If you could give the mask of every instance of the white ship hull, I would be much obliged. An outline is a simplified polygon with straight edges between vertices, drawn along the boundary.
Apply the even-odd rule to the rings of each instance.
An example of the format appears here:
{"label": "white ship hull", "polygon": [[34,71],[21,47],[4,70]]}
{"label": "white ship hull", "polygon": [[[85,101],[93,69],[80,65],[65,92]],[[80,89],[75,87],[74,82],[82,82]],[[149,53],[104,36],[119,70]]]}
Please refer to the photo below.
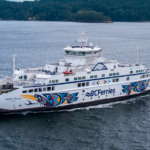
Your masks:
{"label": "white ship hull", "polygon": [[[69,109],[83,107],[91,106],[99,104],[103,104],[113,102],[126,100],[131,97],[142,94],[144,94],[150,90],[149,83],[150,78],[146,78],[148,79],[131,82],[121,83],[114,83],[98,85],[96,83],[99,81],[95,81],[95,85],[91,84],[87,87],[82,87],[79,89],[71,89],[52,92],[44,91],[46,92],[34,92],[30,94],[25,94],[21,91],[33,89],[37,88],[37,87],[24,87],[6,94],[1,95],[0,100],[0,112],[2,113],[6,112],[31,111],[39,111],[56,110]],[[49,86],[47,85],[43,86],[38,86],[39,89],[40,88],[46,88]],[[93,83],[92,80],[91,83]]]}

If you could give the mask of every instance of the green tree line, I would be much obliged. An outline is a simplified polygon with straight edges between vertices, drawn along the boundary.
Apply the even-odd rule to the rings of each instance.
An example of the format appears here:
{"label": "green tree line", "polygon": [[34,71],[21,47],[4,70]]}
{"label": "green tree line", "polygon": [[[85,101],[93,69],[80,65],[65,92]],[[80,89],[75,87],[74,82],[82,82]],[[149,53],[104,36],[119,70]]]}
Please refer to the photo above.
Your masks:
{"label": "green tree line", "polygon": [[0,0],[0,19],[3,20],[35,20],[56,21],[67,21],[88,22],[99,22],[120,21],[150,21],[150,0],[73,0],[75,1],[69,0],[42,0],[30,2],[24,1],[26,2],[13,2],[2,0]]}

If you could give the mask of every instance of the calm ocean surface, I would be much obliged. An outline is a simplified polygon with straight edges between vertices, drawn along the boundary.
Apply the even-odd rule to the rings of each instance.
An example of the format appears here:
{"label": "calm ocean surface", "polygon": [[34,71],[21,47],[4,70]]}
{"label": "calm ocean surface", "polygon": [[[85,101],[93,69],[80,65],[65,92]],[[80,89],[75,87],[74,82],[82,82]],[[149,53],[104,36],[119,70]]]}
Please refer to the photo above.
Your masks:
{"label": "calm ocean surface", "polygon": [[[127,102],[107,105],[100,105],[83,109],[79,109],[59,112],[45,112],[23,113],[4,115],[0,115],[0,150],[150,150],[150,94],[139,96],[132,99],[128,99]],[[56,62],[63,58],[62,52],[65,45],[74,45],[79,32],[84,30],[92,43],[102,48],[104,56],[109,60],[117,60],[121,63],[136,63],[136,50],[138,46],[140,50],[139,55],[139,62],[149,68],[150,66],[150,23],[112,23],[108,24],[102,23],[83,23],[61,22],[42,22],[8,21],[0,21],[0,74],[12,76],[12,54],[16,54],[16,68],[23,68],[40,67],[49,62]]]}

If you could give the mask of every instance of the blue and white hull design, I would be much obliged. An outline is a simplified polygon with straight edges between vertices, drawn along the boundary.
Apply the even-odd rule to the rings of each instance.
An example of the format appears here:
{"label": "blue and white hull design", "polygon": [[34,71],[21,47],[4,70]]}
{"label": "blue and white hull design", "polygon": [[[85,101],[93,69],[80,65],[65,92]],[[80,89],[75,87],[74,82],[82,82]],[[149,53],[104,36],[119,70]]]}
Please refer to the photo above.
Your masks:
{"label": "blue and white hull design", "polygon": [[150,89],[150,74],[149,69],[146,69],[143,65],[135,64],[128,64],[124,65],[120,64],[116,61],[106,61],[106,60],[101,53],[102,49],[95,46],[94,48],[91,42],[89,46],[84,46],[88,39],[87,39],[84,33],[82,33],[80,38],[76,39],[80,44],[80,46],[68,46],[64,48],[64,60],[59,62],[60,63],[47,64],[43,67],[39,68],[30,68],[26,69],[14,70],[14,74],[12,79],[9,79],[9,81],[4,83],[0,83],[0,113],[8,112],[32,110],[51,110],[68,109],[81,107],[85,107],[94,105],[125,100],[130,97],[131,97],[148,92]]}
{"label": "blue and white hull design", "polygon": [[[23,88],[16,90],[6,94],[1,95],[0,100],[0,112],[9,112],[20,111],[31,110],[29,111],[36,110],[52,110],[69,109],[73,108],[84,107],[100,104],[104,104],[106,103],[119,101],[126,100],[127,98],[146,93],[150,90],[150,79],[139,81],[135,82],[119,83],[114,83],[106,85],[100,85],[90,86],[78,89],[71,90],[71,89],[65,92],[66,91],[57,91],[52,93],[47,91],[48,92],[38,92],[30,94],[22,94],[23,89],[29,90],[37,88],[38,87],[33,87]],[[46,88],[49,86],[40,86],[40,88]]]}

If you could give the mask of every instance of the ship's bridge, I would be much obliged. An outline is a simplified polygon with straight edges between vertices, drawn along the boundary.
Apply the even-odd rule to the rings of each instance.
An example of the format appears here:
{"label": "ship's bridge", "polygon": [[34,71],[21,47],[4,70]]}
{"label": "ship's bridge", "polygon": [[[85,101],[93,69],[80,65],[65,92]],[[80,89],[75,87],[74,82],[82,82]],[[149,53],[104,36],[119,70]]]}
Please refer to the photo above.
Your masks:
{"label": "ship's bridge", "polygon": [[81,36],[77,39],[78,45],[79,46],[67,46],[64,48],[64,52],[65,60],[66,62],[70,62],[70,63],[78,65],[78,64],[82,65],[86,65],[87,63],[92,64],[94,64],[99,62],[103,62],[105,61],[105,57],[104,59],[101,53],[102,49],[96,46],[93,46],[92,42],[91,44],[90,42],[89,46],[86,46],[88,41],[88,38],[86,37],[84,32],[83,32],[79,35]]}

